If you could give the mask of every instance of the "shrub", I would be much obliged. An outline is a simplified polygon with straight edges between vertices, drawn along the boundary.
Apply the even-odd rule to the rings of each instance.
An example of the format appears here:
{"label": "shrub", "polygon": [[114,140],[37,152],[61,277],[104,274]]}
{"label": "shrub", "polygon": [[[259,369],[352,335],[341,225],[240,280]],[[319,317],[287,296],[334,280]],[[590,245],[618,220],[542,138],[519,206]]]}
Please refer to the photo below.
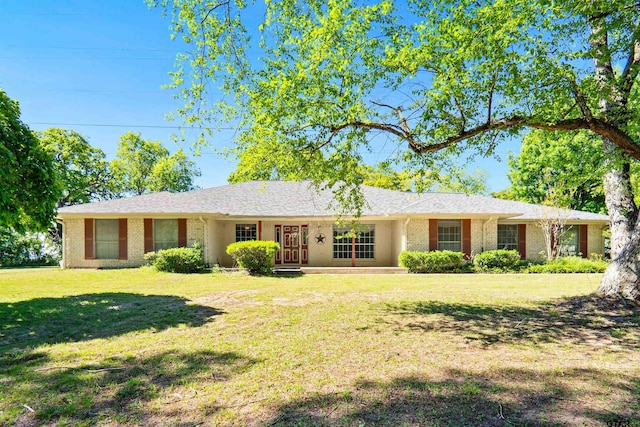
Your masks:
{"label": "shrub", "polygon": [[408,273],[431,273],[458,272],[462,270],[463,264],[463,254],[460,252],[446,251],[417,252],[405,251],[400,253],[399,258],[399,264],[408,269]]}
{"label": "shrub", "polygon": [[154,268],[159,271],[179,273],[196,273],[200,272],[205,268],[205,264],[203,260],[202,248],[195,244],[193,247],[171,248],[145,254],[145,260],[149,261]]}
{"label": "shrub", "polygon": [[574,256],[569,257],[562,257],[541,264],[529,266],[528,273],[600,273],[605,271],[608,266],[608,262],[602,259],[587,259]]}
{"label": "shrub", "polygon": [[487,272],[493,272],[516,271],[519,269],[520,263],[520,253],[516,250],[493,250],[480,253],[475,256],[473,261],[474,265],[478,271]]}
{"label": "shrub", "polygon": [[229,254],[240,267],[247,270],[252,274],[271,274],[272,260],[274,256],[280,249],[280,245],[273,241],[244,241],[230,244],[226,249],[226,253]]}

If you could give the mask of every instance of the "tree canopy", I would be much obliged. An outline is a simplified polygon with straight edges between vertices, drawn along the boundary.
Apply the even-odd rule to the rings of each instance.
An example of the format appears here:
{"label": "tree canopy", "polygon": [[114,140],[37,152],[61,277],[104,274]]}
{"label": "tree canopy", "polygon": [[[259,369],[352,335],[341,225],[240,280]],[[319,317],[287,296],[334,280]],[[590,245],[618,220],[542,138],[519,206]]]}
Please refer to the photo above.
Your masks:
{"label": "tree canopy", "polygon": [[110,178],[109,165],[102,150],[91,146],[83,136],[75,131],[51,128],[41,132],[37,132],[37,136],[42,147],[54,160],[53,164],[59,191],[57,208],[82,203],[110,198],[109,182]]}
{"label": "tree canopy", "polygon": [[58,194],[53,165],[51,156],[42,149],[36,136],[20,119],[20,111],[18,102],[10,99],[4,91],[0,90],[0,228],[8,227],[20,230],[28,229],[41,230],[47,229],[53,221]]}
{"label": "tree canopy", "polygon": [[266,10],[247,14],[251,5],[239,0],[212,4],[185,0],[156,1],[172,15],[172,32],[194,47],[192,52],[179,56],[173,82],[186,102],[179,114],[189,123],[214,129],[219,119],[232,118],[241,122],[234,146],[238,153],[249,152],[274,164],[280,176],[291,179],[303,168],[313,168],[319,181],[343,181],[355,187],[363,180],[356,167],[364,161],[368,152],[391,145],[394,159],[409,169],[434,169],[436,163],[452,164],[452,154],[492,155],[498,143],[526,129],[590,132],[601,140],[604,154],[603,186],[612,228],[612,263],[603,280],[602,293],[640,300],[640,217],[628,182],[631,159],[640,159],[640,117],[637,79],[640,71],[640,5],[634,0],[568,0],[560,2],[545,0],[441,0],[437,1],[281,0],[266,2]]}
{"label": "tree canopy", "polygon": [[121,137],[118,146],[115,159],[111,161],[110,168],[112,176],[111,190],[118,196],[129,195],[140,195],[152,192],[164,191],[179,192],[194,189],[193,179],[201,174],[194,162],[188,159],[185,153],[181,150],[176,151],[172,156],[160,141],[143,140],[139,133],[128,132]]}

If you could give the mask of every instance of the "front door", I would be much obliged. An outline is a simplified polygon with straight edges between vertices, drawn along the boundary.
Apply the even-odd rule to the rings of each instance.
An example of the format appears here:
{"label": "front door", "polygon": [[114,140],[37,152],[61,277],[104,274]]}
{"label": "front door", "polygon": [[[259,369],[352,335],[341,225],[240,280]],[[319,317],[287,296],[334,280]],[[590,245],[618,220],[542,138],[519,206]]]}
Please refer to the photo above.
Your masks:
{"label": "front door", "polygon": [[299,260],[300,250],[299,246],[300,239],[299,226],[289,226],[285,225],[283,228],[282,239],[283,237],[283,245],[282,249],[283,253],[283,262],[286,263],[298,264],[300,262]]}
{"label": "front door", "polygon": [[276,225],[275,229],[276,241],[281,245],[281,252],[276,254],[275,264],[307,264],[308,260],[308,225]]}

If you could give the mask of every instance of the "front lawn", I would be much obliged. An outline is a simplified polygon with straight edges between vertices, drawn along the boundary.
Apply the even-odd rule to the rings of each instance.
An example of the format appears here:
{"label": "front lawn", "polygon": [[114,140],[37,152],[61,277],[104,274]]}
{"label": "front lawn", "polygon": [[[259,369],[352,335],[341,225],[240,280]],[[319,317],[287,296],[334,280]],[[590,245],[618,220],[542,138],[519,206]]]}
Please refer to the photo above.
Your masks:
{"label": "front lawn", "polygon": [[99,271],[44,269],[0,270],[0,425],[37,425],[296,426],[319,425],[356,426],[478,426],[625,425],[640,426],[640,314],[630,308],[611,307],[588,295],[596,288],[601,275],[310,275],[296,278],[260,278],[237,275],[186,275],[158,273],[145,269]]}

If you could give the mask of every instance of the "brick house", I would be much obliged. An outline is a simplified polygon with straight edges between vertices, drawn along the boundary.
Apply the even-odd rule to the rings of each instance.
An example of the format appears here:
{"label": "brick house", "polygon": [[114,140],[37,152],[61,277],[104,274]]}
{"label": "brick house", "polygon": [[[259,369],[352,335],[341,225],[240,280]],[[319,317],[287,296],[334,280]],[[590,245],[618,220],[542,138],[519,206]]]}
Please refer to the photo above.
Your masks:
{"label": "brick house", "polygon": [[509,201],[483,196],[446,193],[409,193],[364,186],[362,190],[367,203],[360,221],[361,227],[357,237],[344,236],[347,230],[336,223],[335,211],[331,209],[332,195],[330,191],[318,191],[307,182],[254,181],[180,193],[164,192],[66,207],[59,210],[58,219],[63,228],[63,268],[112,268],[141,266],[146,252],[172,247],[201,243],[207,263],[228,266],[234,264],[224,250],[230,243],[243,240],[273,240],[280,243],[281,251],[276,255],[275,264],[285,266],[398,266],[398,254],[404,250],[421,251],[449,249],[471,255],[497,248],[517,249],[523,259],[538,260],[545,246],[539,220],[553,214],[563,218],[569,228],[561,244],[565,254],[602,254],[604,246],[602,231],[608,224],[608,216],[572,210],[551,209],[528,203]]}

